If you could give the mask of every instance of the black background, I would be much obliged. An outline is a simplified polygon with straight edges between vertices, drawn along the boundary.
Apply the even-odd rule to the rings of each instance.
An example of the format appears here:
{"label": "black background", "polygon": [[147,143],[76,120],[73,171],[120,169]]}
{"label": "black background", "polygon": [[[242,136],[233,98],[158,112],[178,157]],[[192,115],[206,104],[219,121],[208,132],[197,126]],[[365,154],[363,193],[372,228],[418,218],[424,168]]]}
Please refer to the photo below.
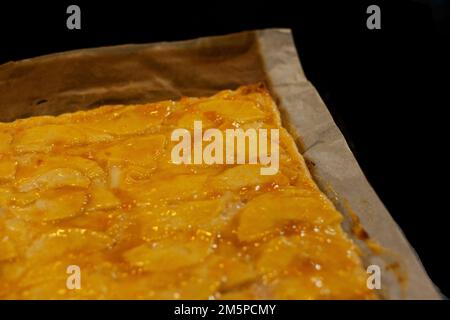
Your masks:
{"label": "black background", "polygon": [[[112,2],[74,1],[44,1],[0,3],[0,63],[66,50],[107,45],[188,39],[201,36],[223,34],[256,28],[287,27],[292,29],[301,61],[307,76],[316,87],[348,141],[367,177],[420,256],[429,274],[445,295],[450,296],[450,267],[447,262],[449,239],[447,177],[446,135],[448,126],[445,114],[449,104],[445,95],[448,88],[448,74],[445,68],[446,49],[444,45],[450,39],[448,29],[448,14],[446,1],[432,1],[434,6],[420,0],[362,1],[286,1],[282,0],[262,1],[158,1],[122,1]],[[68,30],[66,26],[66,7],[71,4],[79,4],[81,9],[82,30]],[[366,9],[369,4],[378,4],[381,8],[381,30],[367,30],[366,25]]]}

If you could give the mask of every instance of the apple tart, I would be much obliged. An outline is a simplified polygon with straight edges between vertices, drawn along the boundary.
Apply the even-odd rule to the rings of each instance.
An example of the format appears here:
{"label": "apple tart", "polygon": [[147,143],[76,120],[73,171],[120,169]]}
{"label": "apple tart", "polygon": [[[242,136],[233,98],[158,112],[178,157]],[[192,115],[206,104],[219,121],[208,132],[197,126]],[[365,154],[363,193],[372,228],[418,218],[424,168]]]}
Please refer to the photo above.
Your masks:
{"label": "apple tart", "polygon": [[[211,97],[191,98],[138,105],[105,106],[92,110],[54,116],[33,117],[0,124],[0,299],[371,299],[375,295],[366,286],[367,274],[362,264],[359,249],[341,228],[342,216],[315,184],[291,136],[282,126],[278,109],[267,91],[259,85],[253,85],[220,92]],[[195,121],[201,121],[203,129],[214,128],[224,132],[228,129],[277,129],[279,133],[279,170],[274,174],[262,176],[260,163],[174,163],[171,153],[177,143],[170,135],[179,127],[193,133]],[[71,286],[72,281],[78,282],[78,286]]]}

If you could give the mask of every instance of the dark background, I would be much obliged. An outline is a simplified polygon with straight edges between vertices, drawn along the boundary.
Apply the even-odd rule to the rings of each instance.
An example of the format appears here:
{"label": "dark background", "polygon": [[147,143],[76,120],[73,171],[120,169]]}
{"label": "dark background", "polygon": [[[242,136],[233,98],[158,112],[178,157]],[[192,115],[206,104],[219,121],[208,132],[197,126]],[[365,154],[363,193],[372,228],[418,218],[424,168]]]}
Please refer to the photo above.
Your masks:
{"label": "dark background", "polygon": [[[449,209],[447,190],[447,120],[445,116],[449,103],[446,95],[448,86],[447,60],[449,56],[444,42],[449,42],[449,4],[446,0],[334,1],[286,1],[282,0],[262,1],[191,1],[126,1],[110,2],[74,1],[35,1],[31,2],[17,1],[12,4],[0,3],[0,63],[66,50],[107,45],[188,39],[202,36],[223,34],[256,28],[287,27],[292,29],[302,64],[309,80],[315,85],[345,136],[367,177],[420,256],[429,274],[445,295],[450,296],[450,268],[447,264],[449,237]],[[71,4],[78,4],[81,8],[82,30],[68,30],[66,26],[66,7]],[[367,30],[366,25],[366,7],[371,4],[378,4],[381,9],[381,30]]]}

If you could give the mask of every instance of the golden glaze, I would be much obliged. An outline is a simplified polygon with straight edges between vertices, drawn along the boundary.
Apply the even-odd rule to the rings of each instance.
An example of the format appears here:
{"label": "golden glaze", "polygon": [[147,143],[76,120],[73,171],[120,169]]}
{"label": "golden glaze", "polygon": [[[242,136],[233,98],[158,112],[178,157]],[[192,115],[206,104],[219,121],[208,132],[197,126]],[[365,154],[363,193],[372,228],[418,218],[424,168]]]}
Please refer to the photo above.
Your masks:
{"label": "golden glaze", "polygon": [[[282,128],[278,111],[268,93],[258,86],[247,86],[234,91],[223,91],[210,98],[184,98],[176,102],[169,101],[140,105],[103,107],[90,111],[51,117],[37,117],[0,124],[0,298],[7,299],[209,299],[339,299],[346,298],[365,299],[375,297],[366,287],[366,273],[362,266],[357,248],[341,229],[341,215],[315,185],[290,135]],[[194,120],[203,120],[203,128],[280,128],[280,171],[272,176],[261,176],[257,165],[174,165],[170,160],[172,129],[191,128]],[[68,265],[78,265],[81,269],[81,290],[68,290],[66,286]]]}

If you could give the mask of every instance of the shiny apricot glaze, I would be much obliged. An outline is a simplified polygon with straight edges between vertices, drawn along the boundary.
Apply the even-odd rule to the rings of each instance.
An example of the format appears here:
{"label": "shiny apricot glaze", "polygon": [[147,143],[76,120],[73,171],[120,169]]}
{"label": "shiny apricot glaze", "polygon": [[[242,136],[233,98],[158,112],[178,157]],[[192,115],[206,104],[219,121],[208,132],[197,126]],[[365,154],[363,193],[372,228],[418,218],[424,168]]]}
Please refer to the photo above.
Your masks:
{"label": "shiny apricot glaze", "polygon": [[[341,229],[341,215],[315,185],[291,136],[282,128],[278,111],[269,94],[260,86],[246,86],[234,91],[223,91],[209,98],[192,98],[139,105],[111,106],[54,117],[37,117],[0,124],[0,298],[7,299],[369,299],[375,296],[366,286],[366,273],[361,262],[358,249]],[[261,176],[258,165],[178,165],[171,162],[170,152],[174,143],[169,136],[175,128],[192,128],[193,120],[201,120],[205,128],[280,128],[280,170],[276,175]],[[72,265],[80,266],[81,289],[67,289],[68,269]]]}

